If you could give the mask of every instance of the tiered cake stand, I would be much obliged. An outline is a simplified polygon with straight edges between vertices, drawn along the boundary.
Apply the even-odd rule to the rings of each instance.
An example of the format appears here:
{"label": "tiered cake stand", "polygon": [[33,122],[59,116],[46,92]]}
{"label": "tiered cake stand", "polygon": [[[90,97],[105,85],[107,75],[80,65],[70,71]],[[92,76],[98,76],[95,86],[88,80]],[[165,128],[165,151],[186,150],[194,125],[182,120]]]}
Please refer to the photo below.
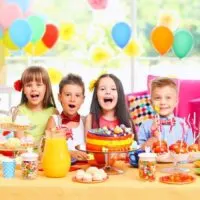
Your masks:
{"label": "tiered cake stand", "polygon": [[[105,158],[105,163],[103,168],[106,173],[110,175],[112,175],[123,174],[124,172],[123,170],[116,167],[112,165],[112,158],[120,154],[127,154],[129,151],[114,151],[110,152],[96,151],[90,151],[86,149],[86,145],[84,144],[80,144],[82,145],[77,145],[76,148],[77,150],[89,153],[98,154],[104,154]],[[130,151],[132,151],[137,150],[135,149],[131,150]]]}

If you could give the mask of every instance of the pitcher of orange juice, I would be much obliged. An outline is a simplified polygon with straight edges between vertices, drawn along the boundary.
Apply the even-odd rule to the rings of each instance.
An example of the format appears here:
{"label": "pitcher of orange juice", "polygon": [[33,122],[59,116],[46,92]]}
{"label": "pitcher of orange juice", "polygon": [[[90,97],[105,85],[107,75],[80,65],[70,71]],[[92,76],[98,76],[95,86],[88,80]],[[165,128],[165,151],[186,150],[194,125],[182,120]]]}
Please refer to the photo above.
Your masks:
{"label": "pitcher of orange juice", "polygon": [[62,132],[58,132],[54,130],[55,131],[46,131],[46,135],[45,142],[44,150],[42,158],[42,165],[44,172],[45,176],[54,178],[65,177],[67,174],[71,165],[71,161],[69,152],[67,146],[66,138],[64,133]]}

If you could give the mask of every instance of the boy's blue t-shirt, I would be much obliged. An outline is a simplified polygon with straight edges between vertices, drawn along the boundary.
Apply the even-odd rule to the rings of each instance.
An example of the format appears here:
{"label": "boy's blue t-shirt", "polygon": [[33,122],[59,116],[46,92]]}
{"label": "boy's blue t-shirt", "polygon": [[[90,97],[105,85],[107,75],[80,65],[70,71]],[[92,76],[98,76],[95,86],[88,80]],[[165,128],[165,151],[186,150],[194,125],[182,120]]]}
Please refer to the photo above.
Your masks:
{"label": "boy's blue t-shirt", "polygon": [[[181,123],[185,123],[183,119],[182,118],[174,117],[175,119],[175,124],[170,133],[170,125],[162,125],[161,128],[161,140],[165,140],[166,141],[168,145],[170,145],[174,143],[178,140],[182,140],[183,130]],[[150,119],[141,124],[138,131],[138,142],[140,145],[147,141],[151,136],[152,138],[151,132],[151,128],[154,121],[154,119]],[[188,127],[188,125],[185,129],[184,141],[188,144],[193,144],[193,134],[191,128]]]}

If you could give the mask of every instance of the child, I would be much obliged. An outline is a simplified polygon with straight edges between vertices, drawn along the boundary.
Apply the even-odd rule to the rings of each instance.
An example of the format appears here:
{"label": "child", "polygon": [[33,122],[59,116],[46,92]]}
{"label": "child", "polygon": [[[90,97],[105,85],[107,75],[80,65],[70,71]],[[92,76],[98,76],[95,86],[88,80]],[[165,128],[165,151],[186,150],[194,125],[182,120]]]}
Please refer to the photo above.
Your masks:
{"label": "child", "polygon": [[[48,119],[52,114],[57,112],[56,107],[53,96],[50,80],[47,72],[44,68],[40,67],[34,67],[34,66],[27,68],[23,73],[21,79],[22,95],[20,104],[16,109],[15,111],[16,119],[18,115],[22,115],[27,117],[33,127],[31,130],[27,130],[26,133],[32,135],[34,138],[36,144],[39,144],[40,139],[44,135],[45,129]],[[16,136],[19,137],[23,137],[23,133],[17,131]]]}
{"label": "child", "polygon": [[84,118],[78,114],[78,111],[80,107],[84,101],[84,97],[85,89],[84,84],[80,76],[72,74],[68,74],[68,75],[64,77],[61,81],[59,85],[59,91],[58,98],[62,106],[63,110],[61,114],[59,115],[53,115],[49,118],[47,126],[47,129],[51,129],[57,127],[59,127],[65,125],[67,128],[72,130],[72,137],[68,138],[67,142],[68,144],[68,148],[72,157],[77,159],[80,160],[85,160],[87,159],[87,155],[85,152],[77,151],[74,146],[85,143],[84,138]]}
{"label": "child", "polygon": [[[111,74],[104,74],[99,77],[94,86],[94,91],[91,105],[90,110],[90,114],[87,116],[86,121],[85,128],[86,134],[89,129],[97,128],[101,128],[105,126],[109,128],[113,128],[117,125],[119,125],[123,124],[127,127],[132,128],[133,132],[134,133],[135,133],[135,129],[130,117],[126,106],[124,90],[121,82],[115,75]],[[98,164],[103,164],[104,162],[104,156],[99,154],[95,154],[95,158]]]}
{"label": "child", "polygon": [[151,119],[144,122],[140,127],[138,133],[138,141],[140,145],[144,148],[146,146],[152,146],[153,144],[161,139],[166,141],[169,146],[179,140],[182,140],[184,134],[184,140],[187,144],[191,144],[193,141],[193,137],[192,130],[187,127],[183,119],[174,116],[173,112],[178,102],[178,93],[176,83],[172,80],[168,78],[162,78],[158,78],[152,81],[151,86],[151,98],[152,104],[155,108],[155,110],[158,110],[158,114],[155,115],[155,119]]}
{"label": "child", "polygon": [[96,128],[101,128],[105,126],[110,127],[108,128],[113,128],[117,125],[123,124],[127,127],[131,127],[133,130],[133,134],[135,131],[135,129],[133,125],[126,106],[124,90],[121,82],[115,75],[111,74],[104,74],[100,76],[96,82],[94,87],[94,91],[92,101],[90,109],[90,113],[88,116],[87,115],[85,128],[86,134],[89,129]]}

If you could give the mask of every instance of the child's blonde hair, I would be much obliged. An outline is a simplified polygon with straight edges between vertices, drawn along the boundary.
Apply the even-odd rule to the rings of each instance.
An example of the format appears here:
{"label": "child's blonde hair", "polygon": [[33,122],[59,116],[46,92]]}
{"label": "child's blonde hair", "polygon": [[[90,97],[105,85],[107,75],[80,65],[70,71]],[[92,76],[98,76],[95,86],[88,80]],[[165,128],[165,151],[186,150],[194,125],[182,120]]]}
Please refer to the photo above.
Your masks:
{"label": "child's blonde hair", "polygon": [[176,92],[178,92],[177,86],[175,82],[171,79],[167,77],[157,77],[159,78],[155,78],[153,81],[152,79],[150,91],[151,91],[151,96],[153,92],[156,88],[162,88],[166,86],[168,86],[174,89],[175,89]]}
{"label": "child's blonde hair", "polygon": [[22,87],[22,91],[21,104],[29,102],[25,94],[23,89],[25,84],[30,82],[32,81],[41,82],[46,85],[46,90],[45,95],[43,101],[43,108],[53,107],[57,107],[56,106],[53,95],[50,79],[48,73],[43,67],[31,66],[32,67],[28,67],[23,73],[21,79]]}

